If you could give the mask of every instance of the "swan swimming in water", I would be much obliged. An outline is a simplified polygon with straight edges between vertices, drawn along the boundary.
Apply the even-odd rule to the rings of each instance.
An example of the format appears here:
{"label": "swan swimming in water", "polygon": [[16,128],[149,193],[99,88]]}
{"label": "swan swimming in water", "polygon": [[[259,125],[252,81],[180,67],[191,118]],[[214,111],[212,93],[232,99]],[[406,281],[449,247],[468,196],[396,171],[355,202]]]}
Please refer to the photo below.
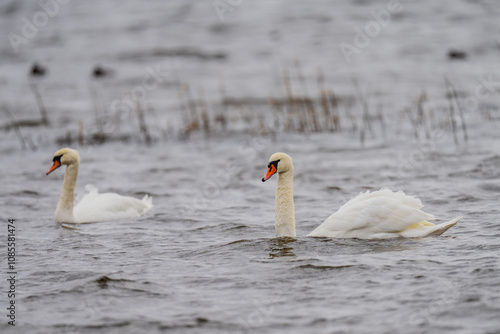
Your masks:
{"label": "swan swimming in water", "polygon": [[55,214],[55,221],[61,223],[81,223],[98,222],[137,217],[147,213],[153,206],[151,197],[146,195],[140,200],[135,198],[123,196],[113,193],[107,193],[99,194],[97,187],[90,185],[85,186],[88,191],[75,207],[74,205],[75,195],[75,187],[77,179],[80,160],[79,154],[76,150],[68,148],[63,148],[55,153],[53,159],[53,164],[46,174],[47,175],[63,165],[67,165],[61,193]]}
{"label": "swan swimming in water", "polygon": [[[389,189],[382,189],[378,191],[361,193],[346,203],[336,212],[330,216],[307,236],[314,237],[326,237],[372,239],[381,239],[401,237],[410,238],[440,235],[459,221],[462,217],[460,216],[450,221],[436,225],[428,221],[436,217],[421,210],[423,206],[420,199],[406,195],[401,191],[395,192]],[[262,180],[267,181],[273,174],[278,173],[278,179],[276,195],[275,229],[276,237],[296,237],[293,192],[293,166],[291,157],[284,153],[277,152],[269,158],[268,171]]]}

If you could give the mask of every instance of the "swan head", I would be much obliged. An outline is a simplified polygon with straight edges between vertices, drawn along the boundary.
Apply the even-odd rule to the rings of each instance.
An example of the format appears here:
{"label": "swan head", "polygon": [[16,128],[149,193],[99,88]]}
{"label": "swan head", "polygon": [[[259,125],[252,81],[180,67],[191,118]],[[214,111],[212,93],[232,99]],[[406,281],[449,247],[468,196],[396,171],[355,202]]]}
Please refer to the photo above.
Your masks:
{"label": "swan head", "polygon": [[293,169],[293,165],[292,160],[290,156],[286,154],[281,152],[277,152],[272,155],[269,160],[268,169],[266,175],[262,178],[262,182],[267,181],[270,177],[276,173],[282,173],[287,172]]}
{"label": "swan head", "polygon": [[47,172],[46,175],[50,174],[52,172],[56,169],[63,165],[66,165],[79,164],[80,158],[78,153],[79,152],[75,150],[70,148],[65,148],[58,150],[54,155],[53,159],[53,163],[51,167]]}

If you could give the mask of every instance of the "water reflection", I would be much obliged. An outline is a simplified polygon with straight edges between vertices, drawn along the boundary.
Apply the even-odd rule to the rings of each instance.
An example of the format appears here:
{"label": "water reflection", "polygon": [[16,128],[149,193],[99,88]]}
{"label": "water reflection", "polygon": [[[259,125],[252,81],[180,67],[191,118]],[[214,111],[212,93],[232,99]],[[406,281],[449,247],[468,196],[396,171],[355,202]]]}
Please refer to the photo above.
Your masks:
{"label": "water reflection", "polygon": [[353,254],[366,254],[408,251],[421,248],[422,244],[430,241],[425,239],[406,239],[374,240],[350,239],[320,238],[307,238],[303,239],[285,238],[275,238],[269,240],[269,259],[285,257],[292,259],[298,259],[297,255],[304,256],[308,258],[315,258],[323,256]]}
{"label": "water reflection", "polygon": [[60,223],[59,225],[63,228],[65,229],[72,230],[78,230],[78,225],[73,223]]}
{"label": "water reflection", "polygon": [[275,238],[270,240],[270,244],[271,252],[268,257],[272,259],[279,257],[291,257],[295,259],[296,255],[293,250],[292,244],[297,241],[296,239],[292,238]]}

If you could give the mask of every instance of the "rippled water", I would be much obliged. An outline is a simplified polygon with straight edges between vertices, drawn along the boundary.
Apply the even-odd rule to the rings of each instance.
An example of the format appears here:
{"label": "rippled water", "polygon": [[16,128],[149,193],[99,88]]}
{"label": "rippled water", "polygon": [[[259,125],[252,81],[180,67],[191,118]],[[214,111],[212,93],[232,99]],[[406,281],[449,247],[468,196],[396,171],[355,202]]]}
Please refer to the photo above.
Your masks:
{"label": "rippled water", "polygon": [[[450,127],[426,140],[423,129],[417,141],[408,122],[402,125],[395,106],[407,104],[425,87],[438,106],[444,94],[443,74],[451,78],[460,89],[472,93],[480,78],[491,73],[497,79],[498,46],[480,31],[498,31],[498,6],[493,2],[469,2],[405,4],[407,10],[348,67],[337,49],[339,41],[352,39],[352,26],[366,23],[370,9],[384,8],[385,2],[322,3],[314,6],[305,3],[243,2],[221,23],[209,1],[193,3],[152,1],[146,6],[130,2],[104,1],[94,5],[71,1],[19,55],[12,55],[8,45],[1,46],[6,60],[1,66],[2,103],[8,105],[18,120],[37,116],[35,103],[27,92],[26,70],[35,59],[49,66],[50,74],[43,86],[53,124],[49,127],[22,128],[23,135],[34,143],[32,149],[21,150],[14,131],[0,130],[0,152],[3,158],[0,167],[2,219],[15,218],[17,226],[17,327],[7,326],[3,310],[0,331],[26,333],[282,333],[498,333],[500,326],[499,206],[498,93],[482,101],[477,111],[466,114],[469,142],[464,142],[461,131],[456,145]],[[383,103],[387,110],[387,134],[377,128],[361,146],[358,131],[298,134],[285,132],[262,136],[236,131],[215,135],[208,140],[196,135],[188,141],[160,137],[161,126],[151,128],[156,144],[146,147],[137,136],[128,141],[79,147],[82,159],[76,191],[82,192],[85,184],[92,183],[102,190],[138,197],[151,193],[155,206],[149,214],[141,219],[77,225],[58,225],[52,220],[63,177],[63,169],[45,177],[60,138],[77,129],[79,119],[91,124],[92,117],[86,74],[99,61],[116,71],[114,78],[101,85],[106,102],[140,83],[146,66],[166,61],[175,63],[182,79],[204,88],[210,101],[219,101],[217,72],[225,72],[229,96],[266,96],[273,84],[269,69],[295,57],[302,61],[307,78],[314,80],[316,66],[325,67],[326,82],[345,95],[355,95],[349,77],[371,82],[372,104]],[[304,237],[348,199],[367,189],[378,189],[387,186],[421,198],[427,211],[446,221],[462,214],[464,220],[438,238],[382,241],[316,239]],[[294,157],[297,240],[273,240],[275,179],[261,183],[270,154],[282,150]],[[151,124],[180,124],[174,79],[149,95],[148,102],[156,108],[157,118],[149,114]],[[39,9],[24,2],[16,11],[2,14],[2,25],[15,30],[20,18]],[[190,46],[210,55],[221,51],[226,57],[169,56],[171,49]],[[470,60],[450,63],[445,56],[451,46],[467,50]],[[2,284],[1,309],[6,309],[6,287]],[[2,255],[2,281],[6,276],[5,251]],[[418,26],[423,36],[414,34]]]}
{"label": "rippled water", "polygon": [[[500,248],[497,203],[500,184],[490,175],[477,170],[488,163],[497,170],[500,159],[487,149],[480,154],[447,154],[435,152],[415,178],[403,179],[393,186],[422,197],[427,210],[446,220],[463,213],[464,220],[443,236],[419,240],[397,240],[379,241],[312,239],[304,236],[341,204],[363,189],[382,186],[376,170],[397,171],[392,149],[381,147],[357,152],[320,148],[321,155],[311,149],[328,138],[320,137],[307,139],[289,138],[288,145],[278,145],[296,157],[296,199],[298,240],[273,240],[274,182],[261,183],[270,147],[264,150],[250,163],[234,153],[238,148],[226,142],[209,145],[176,144],[176,149],[113,146],[95,149],[90,156],[83,156],[78,189],[91,180],[103,190],[138,196],[146,191],[154,196],[155,208],[149,216],[134,220],[63,227],[53,222],[52,217],[62,179],[62,172],[45,177],[44,172],[50,161],[51,154],[32,153],[33,168],[17,168],[16,172],[3,163],[2,174],[17,179],[6,187],[1,198],[5,217],[16,217],[19,228],[19,309],[18,320],[24,330],[32,333],[61,332],[161,332],[165,331],[208,332],[395,332],[402,333],[441,331],[494,333],[498,327],[499,298],[498,253]],[[231,176],[227,186],[207,197],[207,203],[193,204],[193,200],[211,184],[216,171],[224,169],[229,160],[241,165],[241,171]],[[25,154],[10,153],[10,163],[22,167]],[[450,165],[460,172],[450,176]],[[131,154],[138,160],[130,163]]]}

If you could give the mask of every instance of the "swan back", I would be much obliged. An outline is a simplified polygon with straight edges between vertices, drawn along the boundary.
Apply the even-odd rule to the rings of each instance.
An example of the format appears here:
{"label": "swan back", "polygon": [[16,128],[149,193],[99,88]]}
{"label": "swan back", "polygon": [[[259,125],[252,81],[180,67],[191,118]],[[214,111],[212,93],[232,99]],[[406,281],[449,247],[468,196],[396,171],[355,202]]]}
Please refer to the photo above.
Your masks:
{"label": "swan back", "polygon": [[76,222],[97,222],[138,217],[145,214],[150,211],[153,206],[151,197],[146,195],[141,199],[125,196],[114,193],[99,193],[97,187],[90,185],[85,186],[87,192],[74,208],[74,214]]}
{"label": "swan back", "polygon": [[308,236],[320,236],[346,238],[361,238],[368,239],[400,237],[401,233],[413,225],[419,224],[423,227],[427,225],[435,225],[426,221],[429,220],[434,220],[435,217],[421,210],[423,206],[420,199],[407,195],[402,191],[394,192],[389,189],[380,189],[382,190],[372,192],[368,191],[360,194],[346,203],[336,212],[330,216],[317,228]]}

